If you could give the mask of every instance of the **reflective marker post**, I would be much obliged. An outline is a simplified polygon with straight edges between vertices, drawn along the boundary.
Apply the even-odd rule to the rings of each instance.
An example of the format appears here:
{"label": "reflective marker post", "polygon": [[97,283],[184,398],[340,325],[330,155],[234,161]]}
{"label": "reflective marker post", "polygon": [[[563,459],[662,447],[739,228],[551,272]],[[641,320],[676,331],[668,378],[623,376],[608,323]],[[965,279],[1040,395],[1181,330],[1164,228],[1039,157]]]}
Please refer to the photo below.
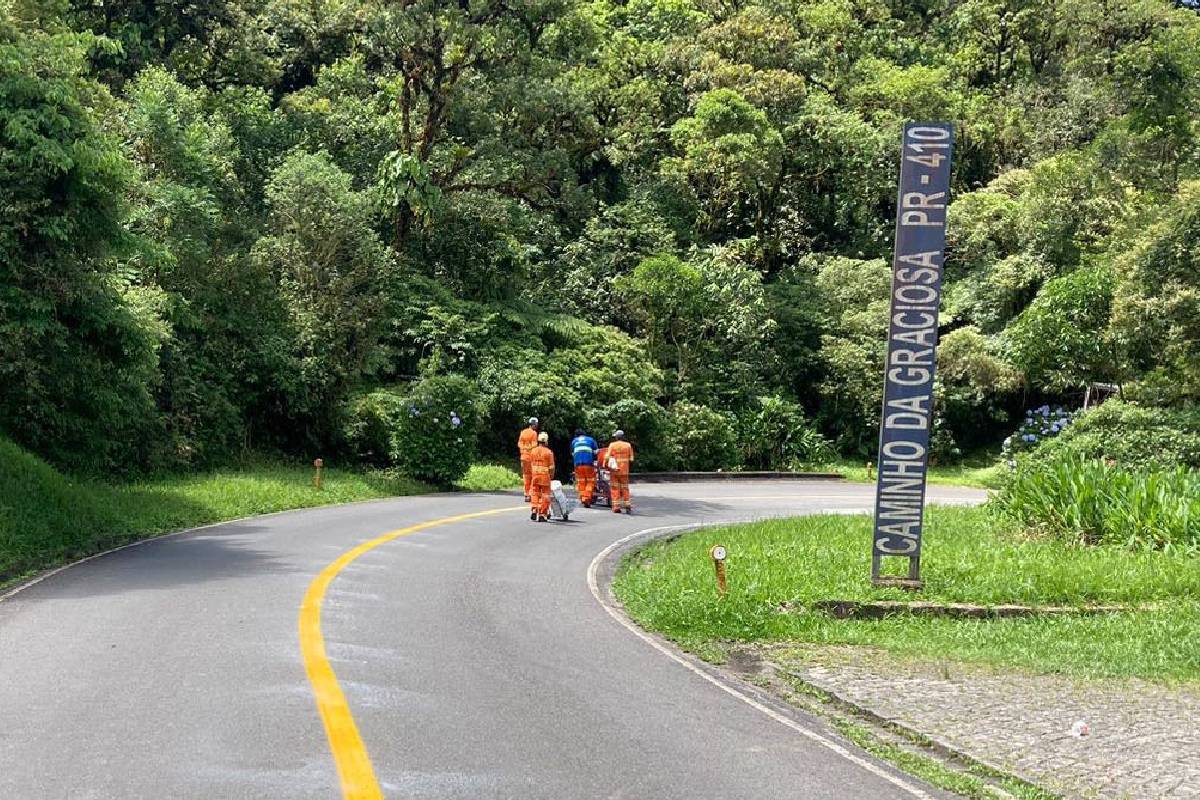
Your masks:
{"label": "reflective marker post", "polygon": [[[950,184],[953,131],[951,123],[906,123],[903,135],[890,306],[887,355],[884,371],[884,396],[881,419],[872,550],[872,582],[877,585],[896,585],[916,589],[921,587],[920,562],[924,502],[933,411],[933,390],[945,241],[945,226]],[[881,561],[886,555],[909,558],[908,578],[881,575]]]}
{"label": "reflective marker post", "polygon": [[724,563],[727,556],[726,548],[722,545],[718,544],[713,546],[710,551],[710,556],[714,564],[718,591],[721,596],[727,595],[727,585],[725,567]]}

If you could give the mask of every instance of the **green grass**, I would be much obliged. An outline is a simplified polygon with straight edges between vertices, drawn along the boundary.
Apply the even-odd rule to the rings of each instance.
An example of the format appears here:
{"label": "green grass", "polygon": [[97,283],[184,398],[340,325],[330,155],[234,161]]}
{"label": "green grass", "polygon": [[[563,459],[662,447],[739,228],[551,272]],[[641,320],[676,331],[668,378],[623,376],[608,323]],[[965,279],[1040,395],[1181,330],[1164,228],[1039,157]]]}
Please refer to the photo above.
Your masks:
{"label": "green grass", "polygon": [[0,586],[32,573],[148,536],[203,524],[276,511],[428,492],[432,487],[392,473],[326,469],[321,492],[311,486],[312,467],[262,463],[186,476],[177,476],[117,486],[71,478],[6,440],[0,439]]}
{"label": "green grass", "polygon": [[478,464],[472,466],[465,477],[455,484],[456,488],[463,491],[478,492],[488,492],[501,491],[521,487],[523,483],[522,475],[507,466],[495,464]]}
{"label": "green grass", "polygon": [[[898,616],[876,621],[838,620],[803,607],[817,599],[913,599],[899,589],[874,589],[869,582],[869,517],[823,516],[703,529],[674,541],[654,543],[626,559],[614,587],[634,619],[692,649],[709,653],[720,640],[872,645],[903,656],[953,659],[1085,676],[1137,676],[1149,679],[1200,679],[1200,649],[1194,645],[1194,632],[1200,629],[1200,561],[1179,553],[1079,546],[1052,539],[1031,539],[1003,529],[989,509],[931,508],[924,543],[922,599],[989,604],[1102,605],[1153,605],[1147,609],[1090,616],[1063,615],[1001,620],[960,620]],[[728,548],[729,595],[717,598],[708,548],[719,542]],[[781,611],[785,603],[800,609]]]}
{"label": "green grass", "polygon": [[1071,540],[1122,545],[1132,548],[1181,549],[1195,554],[1200,553],[1200,471],[1181,467],[1170,469],[1131,471],[1099,461],[1070,456],[1061,459],[1022,465],[993,502],[1022,527]]}
{"label": "green grass", "polygon": [[[952,485],[982,488],[999,488],[1005,467],[993,454],[980,454],[958,464],[931,466],[928,472],[929,482],[933,484]],[[821,468],[840,473],[848,480],[862,482],[874,482],[874,477],[868,477],[866,462],[854,462],[843,459]]]}

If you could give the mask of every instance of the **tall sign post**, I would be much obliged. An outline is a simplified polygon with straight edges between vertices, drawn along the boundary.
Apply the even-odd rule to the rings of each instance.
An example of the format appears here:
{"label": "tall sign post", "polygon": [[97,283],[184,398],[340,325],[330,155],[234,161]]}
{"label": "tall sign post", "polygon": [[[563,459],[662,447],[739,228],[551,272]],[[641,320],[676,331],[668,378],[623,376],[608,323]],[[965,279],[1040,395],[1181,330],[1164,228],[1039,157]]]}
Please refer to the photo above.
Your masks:
{"label": "tall sign post", "polygon": [[[872,583],[920,588],[921,540],[933,406],[933,390],[945,243],[945,227],[950,185],[953,130],[950,123],[906,123],[903,134],[890,305],[888,344],[885,365],[872,551]],[[882,574],[881,563],[885,556],[909,558],[907,578]]]}

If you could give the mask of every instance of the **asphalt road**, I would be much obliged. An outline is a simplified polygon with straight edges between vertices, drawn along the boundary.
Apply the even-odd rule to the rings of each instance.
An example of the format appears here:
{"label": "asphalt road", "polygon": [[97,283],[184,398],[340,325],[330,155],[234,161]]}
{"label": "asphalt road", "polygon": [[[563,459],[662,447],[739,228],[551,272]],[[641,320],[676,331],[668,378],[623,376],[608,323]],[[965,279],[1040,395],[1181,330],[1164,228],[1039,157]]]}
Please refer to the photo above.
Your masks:
{"label": "asphalt road", "polygon": [[[828,481],[634,485],[636,517],[582,509],[567,524],[535,524],[517,510],[427,528],[366,551],[331,579],[321,607],[322,643],[386,798],[554,800],[762,800],[777,798],[878,800],[940,794],[850,748],[853,759],[828,747],[821,723],[792,714],[791,728],[685,667],[630,632],[595,599],[586,581],[590,562],[613,541],[650,526],[868,508],[871,488]],[[7,800],[342,798],[343,790],[300,651],[299,608],[314,579],[348,550],[385,532],[452,515],[512,507],[521,499],[498,494],[417,497],[282,514],[226,524],[143,544],[71,568],[0,602],[0,798]],[[982,493],[930,487],[931,501],[972,501]]]}

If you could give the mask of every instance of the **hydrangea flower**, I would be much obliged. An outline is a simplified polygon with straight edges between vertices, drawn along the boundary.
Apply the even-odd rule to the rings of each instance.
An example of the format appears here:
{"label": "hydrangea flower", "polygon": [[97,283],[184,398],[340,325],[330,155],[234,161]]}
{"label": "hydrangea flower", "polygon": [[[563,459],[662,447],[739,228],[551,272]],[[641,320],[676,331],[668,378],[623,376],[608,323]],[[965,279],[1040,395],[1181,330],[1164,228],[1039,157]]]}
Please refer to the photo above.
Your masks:
{"label": "hydrangea flower", "polygon": [[1006,459],[1015,457],[1016,454],[1036,447],[1038,442],[1058,435],[1072,422],[1078,413],[1067,410],[1060,406],[1051,407],[1047,404],[1026,411],[1023,422],[1012,435],[1004,440],[1002,454]]}

